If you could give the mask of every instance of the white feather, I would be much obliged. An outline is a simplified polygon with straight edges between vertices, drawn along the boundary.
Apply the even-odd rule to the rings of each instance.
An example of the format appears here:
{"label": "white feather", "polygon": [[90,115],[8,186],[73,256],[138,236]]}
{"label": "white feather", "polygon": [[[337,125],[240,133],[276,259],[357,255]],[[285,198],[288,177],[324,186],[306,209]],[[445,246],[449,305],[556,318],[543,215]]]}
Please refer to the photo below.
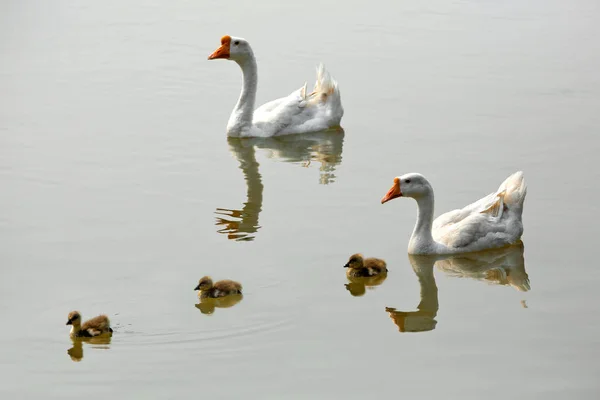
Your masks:
{"label": "white feather", "polygon": [[244,39],[231,37],[234,46],[230,46],[229,59],[237,62],[240,66],[244,75],[242,93],[230,117],[227,128],[227,136],[238,137],[267,137],[291,134],[314,132],[339,126],[344,112],[341,102],[341,98],[337,83],[321,63],[317,68],[317,77],[313,93],[306,94],[306,83],[300,89],[293,91],[290,95],[271,101],[254,110],[258,76],[256,62],[253,52],[248,42]]}
{"label": "white feather", "polygon": [[409,254],[448,254],[470,252],[502,247],[517,242],[523,234],[522,213],[527,189],[522,171],[510,175],[499,187],[498,190],[463,208],[451,211],[443,214],[433,221],[434,202],[433,189],[427,180],[420,174],[408,174],[398,178],[403,196],[416,198],[419,207],[418,220],[409,243]]}

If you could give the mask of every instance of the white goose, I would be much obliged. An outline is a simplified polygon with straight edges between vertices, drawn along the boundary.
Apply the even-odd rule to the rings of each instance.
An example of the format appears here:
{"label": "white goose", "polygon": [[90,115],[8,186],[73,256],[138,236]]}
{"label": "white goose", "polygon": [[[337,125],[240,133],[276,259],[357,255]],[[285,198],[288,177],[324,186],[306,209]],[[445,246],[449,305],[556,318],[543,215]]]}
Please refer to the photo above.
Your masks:
{"label": "white goose", "polygon": [[343,112],[340,95],[337,83],[325,69],[322,63],[317,69],[317,79],[313,92],[306,94],[306,84],[286,97],[271,101],[254,110],[257,85],[257,64],[250,44],[244,39],[236,37],[224,36],[221,39],[221,46],[208,57],[209,60],[222,58],[235,61],[241,68],[243,73],[243,86],[239,99],[230,116],[227,126],[227,135],[233,137],[268,137],[280,135],[321,131],[330,128],[339,127]]}
{"label": "white goose", "polygon": [[522,172],[520,171],[511,175],[502,183],[497,191],[463,208],[448,212],[433,220],[434,204],[434,195],[432,187],[425,177],[417,173],[412,173],[394,178],[394,185],[381,200],[381,204],[398,197],[412,197],[417,201],[418,209],[417,221],[408,245],[408,254],[449,254],[471,252],[500,247],[516,243],[523,233],[522,217],[523,205],[527,189]]}

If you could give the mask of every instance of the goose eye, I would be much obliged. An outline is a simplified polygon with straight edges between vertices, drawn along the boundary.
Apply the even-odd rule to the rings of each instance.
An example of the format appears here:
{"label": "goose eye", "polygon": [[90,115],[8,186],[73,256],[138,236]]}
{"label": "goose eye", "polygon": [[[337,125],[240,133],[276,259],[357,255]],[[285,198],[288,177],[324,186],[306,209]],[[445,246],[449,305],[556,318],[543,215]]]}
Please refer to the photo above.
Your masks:
{"label": "goose eye", "polygon": [[239,45],[240,42],[239,41],[235,41],[234,44],[235,45]]}
{"label": "goose eye", "polygon": [[406,179],[405,182],[405,183],[409,183],[412,181],[410,179]]}

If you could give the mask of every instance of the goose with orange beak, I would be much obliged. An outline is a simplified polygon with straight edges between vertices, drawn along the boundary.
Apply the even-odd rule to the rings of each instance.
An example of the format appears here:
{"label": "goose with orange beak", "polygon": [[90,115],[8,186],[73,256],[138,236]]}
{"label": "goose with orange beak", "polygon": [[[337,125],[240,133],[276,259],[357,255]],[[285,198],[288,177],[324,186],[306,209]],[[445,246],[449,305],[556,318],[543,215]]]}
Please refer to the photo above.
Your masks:
{"label": "goose with orange beak", "polygon": [[415,199],[418,209],[417,220],[408,245],[408,254],[450,254],[472,252],[511,245],[519,242],[523,232],[522,215],[527,189],[523,174],[520,170],[508,177],[500,186],[498,190],[463,208],[445,213],[434,220],[434,194],[432,186],[422,174],[412,173],[394,178],[394,184],[381,200],[382,204],[399,197],[409,197]]}
{"label": "goose with orange beak", "polygon": [[221,45],[208,56],[208,60],[224,59],[236,62],[241,68],[243,75],[243,87],[238,100],[230,116],[227,126],[227,135],[233,137],[270,137],[280,135],[314,132],[336,128],[340,129],[340,123],[344,112],[341,102],[340,92],[337,83],[326,70],[322,64],[318,65],[316,83],[312,92],[307,94],[306,83],[299,89],[284,97],[268,102],[255,110],[255,102],[258,79],[257,63],[252,49],[248,41],[242,38],[226,35],[221,38]]}

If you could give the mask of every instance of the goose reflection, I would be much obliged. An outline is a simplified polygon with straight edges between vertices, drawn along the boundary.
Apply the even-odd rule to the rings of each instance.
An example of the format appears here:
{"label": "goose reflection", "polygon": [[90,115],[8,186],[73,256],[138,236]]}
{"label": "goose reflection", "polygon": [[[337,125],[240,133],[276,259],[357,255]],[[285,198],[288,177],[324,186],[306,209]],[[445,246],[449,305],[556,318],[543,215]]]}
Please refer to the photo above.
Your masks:
{"label": "goose reflection", "polygon": [[76,362],[80,362],[83,358],[83,342],[90,344],[94,348],[105,349],[109,349],[112,337],[102,336],[98,336],[96,337],[75,337],[71,338],[73,346],[67,350],[67,353],[70,357],[72,361]]}
{"label": "goose reflection", "polygon": [[216,208],[216,224],[219,228],[218,232],[227,235],[228,239],[238,241],[253,241],[259,228],[259,215],[262,209],[263,193],[263,185],[258,162],[256,158],[256,148],[265,150],[268,158],[291,163],[295,163],[303,167],[311,168],[315,162],[319,164],[319,183],[325,185],[334,182],[336,177],[335,172],[336,167],[341,164],[344,135],[343,129],[332,130],[307,134],[265,138],[227,138],[230,151],[238,161],[246,183],[246,201],[241,209]]}
{"label": "goose reflection", "polygon": [[224,297],[216,298],[199,298],[200,302],[194,306],[197,308],[204,314],[210,315],[214,313],[215,308],[228,308],[232,307],[238,303],[243,299],[243,294],[233,294]]}
{"label": "goose reflection", "polygon": [[434,330],[437,324],[436,317],[439,309],[438,292],[433,270],[434,266],[449,275],[474,279],[497,285],[509,285],[518,291],[525,292],[530,290],[529,279],[525,269],[523,242],[509,247],[481,252],[446,256],[435,255],[427,256],[409,255],[409,261],[419,281],[421,300],[417,307],[417,311],[399,311],[391,307],[386,307],[386,311],[400,332],[421,332]]}

